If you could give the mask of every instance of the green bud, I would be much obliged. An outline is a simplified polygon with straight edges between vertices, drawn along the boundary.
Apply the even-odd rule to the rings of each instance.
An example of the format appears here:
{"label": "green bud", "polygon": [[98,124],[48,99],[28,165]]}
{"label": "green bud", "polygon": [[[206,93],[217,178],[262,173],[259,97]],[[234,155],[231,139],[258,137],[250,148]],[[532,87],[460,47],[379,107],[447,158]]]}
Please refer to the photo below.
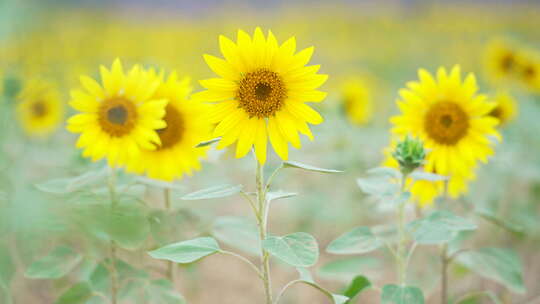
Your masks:
{"label": "green bud", "polygon": [[407,135],[407,137],[403,141],[399,141],[395,149],[392,153],[392,156],[398,161],[401,170],[403,174],[408,174],[412,172],[423,164],[426,154],[422,141],[418,139],[413,138]]}

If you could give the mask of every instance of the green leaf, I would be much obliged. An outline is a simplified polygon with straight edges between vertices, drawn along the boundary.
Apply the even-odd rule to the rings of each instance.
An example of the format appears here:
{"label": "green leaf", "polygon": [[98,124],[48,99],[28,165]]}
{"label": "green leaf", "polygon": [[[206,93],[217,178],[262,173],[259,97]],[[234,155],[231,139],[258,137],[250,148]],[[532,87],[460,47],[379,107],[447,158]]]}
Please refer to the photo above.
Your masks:
{"label": "green leaf", "polygon": [[298,267],[297,270],[299,273],[300,278],[295,282],[298,282],[303,283],[315,288],[321,292],[325,295],[330,299],[331,299],[334,304],[345,304],[349,299],[348,297],[341,295],[334,294],[326,289],[317,284],[314,280],[309,270],[304,268]]}
{"label": "green leaf", "polygon": [[130,250],[134,250],[140,247],[147,238],[150,233],[150,225],[145,207],[132,201],[120,202],[113,210],[110,205],[99,204],[95,204],[87,207],[85,218],[90,219],[87,225],[90,232],[96,237],[106,241],[115,241],[120,247]]}
{"label": "green leaf", "polygon": [[355,256],[328,262],[319,268],[318,273],[320,276],[328,279],[344,281],[348,282],[354,278],[358,273],[367,270],[380,268],[382,264],[380,260],[374,257],[366,256]]}
{"label": "green leaf", "polygon": [[212,234],[220,241],[228,245],[246,252],[253,255],[260,255],[260,242],[257,225],[254,220],[244,217],[223,216],[225,217],[218,217],[214,223],[212,230]]}
{"label": "green leaf", "polygon": [[459,232],[475,230],[478,226],[469,220],[458,216],[448,211],[442,210],[444,211],[436,211],[425,218],[411,222],[408,226],[409,231],[410,230],[415,241],[420,244],[437,244],[446,243],[456,238]]}
{"label": "green leaf", "polygon": [[65,194],[73,192],[79,190],[88,185],[98,182],[102,181],[107,174],[107,167],[106,167],[95,170],[91,170],[79,176],[71,178],[63,178],[51,180],[46,182],[35,185],[38,190],[48,193],[57,194]]}
{"label": "green leaf", "polygon": [[286,168],[296,168],[314,172],[325,173],[341,173],[344,172],[339,170],[329,169],[320,168],[313,166],[294,161],[286,161],[284,162],[283,163],[283,167]]}
{"label": "green leaf", "polygon": [[485,278],[493,280],[502,284],[514,292],[522,294],[526,292],[523,280],[523,268],[520,260],[516,253],[510,249],[496,248],[484,248],[477,250],[464,252],[457,256],[457,261],[473,271],[477,274]]}
{"label": "green leaf", "polygon": [[219,252],[220,250],[219,246],[215,239],[210,237],[203,237],[172,244],[162,247],[153,251],[148,252],[151,257],[158,259],[162,259],[172,261],[178,263],[190,263],[212,254]]}
{"label": "green leaf", "polygon": [[424,297],[422,292],[419,288],[410,286],[399,286],[391,284],[383,286],[382,290],[381,301],[382,304],[424,304]]}
{"label": "green leaf", "polygon": [[9,248],[6,244],[0,243],[0,286],[8,287],[11,281],[16,270],[15,265],[10,253]]}
{"label": "green leaf", "polygon": [[349,298],[349,299],[346,303],[350,304],[353,299],[358,295],[365,289],[371,286],[371,282],[364,276],[359,275],[355,277],[348,286],[344,292],[343,295]]}
{"label": "green leaf", "polygon": [[226,184],[224,185],[215,186],[204,189],[185,195],[180,199],[185,200],[199,200],[208,199],[221,198],[231,196],[238,193],[242,190],[243,186],[241,185],[230,185]]}
{"label": "green leaf", "polygon": [[183,296],[174,290],[174,288],[171,282],[167,280],[163,279],[157,279],[150,282],[148,286],[144,289],[147,303],[173,304],[185,304],[186,302]]}
{"label": "green leaf", "polygon": [[92,291],[89,284],[85,282],[81,282],[74,285],[61,295],[54,304],[83,304],[93,296]]}
{"label": "green leaf", "polygon": [[339,237],[335,240],[330,243],[326,250],[328,252],[334,254],[361,254],[369,252],[379,248],[383,243],[374,235],[369,227],[357,227],[352,230],[346,233]]}
{"label": "green leaf", "polygon": [[319,254],[318,244],[315,238],[307,233],[301,232],[298,232],[281,237],[275,236],[270,236],[263,241],[263,248],[271,254],[286,263],[298,267],[308,267],[313,265],[317,262]]}
{"label": "green leaf", "polygon": [[427,172],[419,171],[415,171],[409,175],[409,177],[416,180],[420,180],[433,182],[442,181],[448,180],[448,177]]}
{"label": "green leaf", "polygon": [[369,177],[370,178],[358,178],[357,183],[361,190],[366,194],[374,196],[378,198],[385,198],[389,197],[394,196],[398,193],[399,189],[399,185],[386,179]]}
{"label": "green leaf", "polygon": [[377,176],[385,178],[393,178],[399,180],[402,178],[402,173],[398,170],[394,168],[388,167],[376,167],[378,168],[369,169],[367,172],[368,174]]}
{"label": "green leaf", "polygon": [[29,278],[38,279],[55,279],[63,277],[67,274],[82,260],[82,256],[68,247],[64,246],[60,246],[51,251],[48,255],[32,263],[26,271],[25,276]]}
{"label": "green leaf", "polygon": [[219,137],[206,141],[204,141],[200,143],[195,146],[196,148],[205,147],[217,142],[221,140],[221,137]]}
{"label": "green leaf", "polygon": [[139,182],[146,185],[158,188],[165,189],[178,190],[183,191],[184,187],[176,183],[171,182],[167,182],[159,180],[157,180],[142,176],[137,176],[136,179]]}
{"label": "green leaf", "polygon": [[[100,292],[106,295],[110,295],[111,280],[108,265],[111,261],[110,259],[106,259],[103,263],[97,265],[90,275],[89,280],[92,290]],[[115,265],[118,275],[119,280],[122,281],[138,279],[137,282],[146,281],[149,277],[147,273],[141,270],[137,269],[123,261],[119,259],[115,260]],[[119,297],[124,297],[130,292],[131,286],[127,285],[123,285],[119,293]]]}
{"label": "green leaf", "polygon": [[494,304],[502,304],[501,300],[491,291],[483,291],[479,292],[471,292],[468,296],[464,296],[461,300],[458,299],[459,302],[456,302],[456,304],[473,304],[482,303],[481,300],[482,297],[486,297],[490,299],[490,301]]}
{"label": "green leaf", "polygon": [[268,192],[266,196],[266,200],[269,202],[280,199],[289,198],[298,195],[297,193],[288,192],[284,192],[284,191],[279,190],[277,191]]}
{"label": "green leaf", "polygon": [[476,214],[486,220],[512,233],[516,234],[521,235],[525,233],[525,229],[521,224],[517,223],[504,219],[497,217],[492,211],[485,209],[474,210]]}

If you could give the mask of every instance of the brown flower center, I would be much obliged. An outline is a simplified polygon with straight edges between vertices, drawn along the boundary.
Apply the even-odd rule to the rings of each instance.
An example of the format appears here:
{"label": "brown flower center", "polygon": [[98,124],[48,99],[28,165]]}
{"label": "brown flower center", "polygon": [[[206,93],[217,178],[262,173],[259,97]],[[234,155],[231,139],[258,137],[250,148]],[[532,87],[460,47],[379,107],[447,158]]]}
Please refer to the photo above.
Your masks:
{"label": "brown flower center", "polygon": [[513,55],[514,54],[508,53],[502,57],[500,64],[501,64],[501,69],[506,72],[508,72],[512,70],[514,68],[516,61]]}
{"label": "brown flower center", "polygon": [[502,120],[503,115],[503,111],[502,109],[499,105],[495,107],[488,115],[492,117],[496,118],[500,120]]}
{"label": "brown flower center", "polygon": [[466,135],[469,127],[469,117],[459,105],[453,102],[447,101],[444,101],[433,104],[427,112],[425,116],[424,127],[428,135],[435,141],[440,144],[447,145],[455,145],[462,138]]}
{"label": "brown flower center", "polygon": [[117,97],[104,101],[101,105],[98,111],[98,120],[101,127],[105,132],[114,137],[121,137],[129,133],[134,127],[136,122],[137,116],[136,108],[133,102],[122,97]]}
{"label": "brown flower center", "polygon": [[157,150],[161,150],[170,148],[174,146],[181,141],[182,137],[185,127],[183,118],[180,112],[174,107],[169,104],[166,107],[166,113],[163,119],[166,123],[168,125],[164,128],[157,130],[159,136],[161,141],[161,146],[158,147]]}
{"label": "brown flower center", "polygon": [[286,89],[281,77],[276,73],[266,69],[260,69],[256,71],[248,73],[240,80],[239,87],[236,97],[239,102],[239,107],[244,109],[248,114],[250,118],[252,117],[265,118],[274,115],[283,105],[283,103],[287,96]]}
{"label": "brown flower center", "polygon": [[530,65],[528,65],[523,68],[523,76],[526,80],[530,80],[534,79],[537,73],[537,71],[534,66]]}
{"label": "brown flower center", "polygon": [[31,109],[33,116],[37,117],[35,118],[40,118],[45,116],[47,113],[47,108],[44,102],[42,101],[37,101],[32,104]]}

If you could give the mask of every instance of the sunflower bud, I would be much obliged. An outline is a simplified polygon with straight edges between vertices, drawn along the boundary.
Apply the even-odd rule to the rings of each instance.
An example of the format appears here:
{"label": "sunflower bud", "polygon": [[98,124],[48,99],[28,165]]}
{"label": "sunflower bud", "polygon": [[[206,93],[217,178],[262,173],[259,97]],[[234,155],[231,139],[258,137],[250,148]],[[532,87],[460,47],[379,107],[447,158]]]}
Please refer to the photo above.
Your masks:
{"label": "sunflower bud", "polygon": [[398,143],[395,149],[392,153],[393,157],[398,161],[401,170],[404,175],[408,174],[412,172],[423,164],[426,153],[422,141],[408,136],[402,141],[398,142]]}

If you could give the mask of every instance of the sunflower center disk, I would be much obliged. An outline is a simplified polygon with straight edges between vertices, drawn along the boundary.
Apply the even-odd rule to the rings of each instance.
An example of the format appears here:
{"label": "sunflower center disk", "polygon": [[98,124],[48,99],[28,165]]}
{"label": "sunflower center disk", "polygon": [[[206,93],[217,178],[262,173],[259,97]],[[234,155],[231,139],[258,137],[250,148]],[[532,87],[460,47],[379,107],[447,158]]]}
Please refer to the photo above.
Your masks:
{"label": "sunflower center disk", "polygon": [[514,56],[512,54],[508,54],[504,56],[501,61],[501,66],[502,70],[507,72],[513,69],[515,62]]}
{"label": "sunflower center disk", "polygon": [[120,137],[126,135],[134,128],[137,116],[135,105],[129,100],[122,98],[113,98],[103,102],[98,111],[98,120],[102,129],[112,137]]}
{"label": "sunflower center disk", "polygon": [[444,101],[435,104],[427,111],[425,119],[425,124],[424,126],[427,133],[433,140],[440,144],[447,145],[454,145],[459,142],[459,140],[465,136],[469,127],[469,119],[466,113],[457,103]]}
{"label": "sunflower center disk", "polygon": [[161,141],[161,146],[158,147],[157,150],[162,150],[170,148],[174,146],[181,141],[183,133],[185,128],[184,121],[180,112],[170,105],[166,105],[166,113],[164,119],[167,125],[166,127],[158,130],[157,131]]}
{"label": "sunflower center disk", "polygon": [[489,116],[496,118],[500,120],[502,120],[501,119],[503,115],[503,111],[500,106],[496,106],[489,114]]}
{"label": "sunflower center disk", "polygon": [[248,113],[249,117],[267,118],[275,114],[282,106],[287,96],[284,84],[280,76],[276,73],[266,69],[260,69],[256,71],[248,73],[240,80],[239,87],[236,98],[239,102],[239,107],[244,109]]}
{"label": "sunflower center disk", "polygon": [[42,117],[46,115],[47,111],[47,109],[45,105],[42,101],[38,101],[34,103],[33,103],[31,108],[32,112],[35,117]]}

